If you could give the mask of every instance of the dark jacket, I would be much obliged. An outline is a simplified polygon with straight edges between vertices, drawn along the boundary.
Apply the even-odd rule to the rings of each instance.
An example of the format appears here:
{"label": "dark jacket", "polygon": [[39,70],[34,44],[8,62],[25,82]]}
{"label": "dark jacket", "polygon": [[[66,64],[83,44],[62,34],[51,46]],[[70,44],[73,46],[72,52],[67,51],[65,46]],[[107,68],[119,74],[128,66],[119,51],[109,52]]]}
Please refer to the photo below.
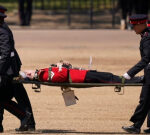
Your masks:
{"label": "dark jacket", "polygon": [[21,62],[17,52],[15,49],[14,44],[14,40],[13,35],[11,31],[5,22],[1,24],[0,25],[0,75],[6,75],[17,76],[20,70],[21,64]]}
{"label": "dark jacket", "polygon": [[140,48],[141,60],[127,72],[129,76],[133,77],[134,76],[143,69],[147,69],[146,68],[148,65],[150,61],[150,31],[148,28],[143,31],[141,36],[142,38],[140,42]]}

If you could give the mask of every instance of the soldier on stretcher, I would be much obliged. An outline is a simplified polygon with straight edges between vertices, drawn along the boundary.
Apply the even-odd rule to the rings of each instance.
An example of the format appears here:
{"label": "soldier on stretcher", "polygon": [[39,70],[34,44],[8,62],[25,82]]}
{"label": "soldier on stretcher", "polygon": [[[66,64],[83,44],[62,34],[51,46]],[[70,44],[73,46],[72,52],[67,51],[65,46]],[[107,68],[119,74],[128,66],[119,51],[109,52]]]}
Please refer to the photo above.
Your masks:
{"label": "soldier on stretcher", "polygon": [[24,79],[31,80],[35,80],[43,82],[61,83],[67,83],[65,82],[76,83],[107,83],[111,84],[116,83],[142,83],[144,78],[142,77],[144,76],[136,77],[132,78],[131,80],[127,80],[124,78],[120,76],[115,75],[109,72],[99,72],[95,70],[89,70],[77,68],[73,68],[71,64],[67,62],[61,62],[56,64],[52,64],[49,68],[40,69],[35,71],[33,70],[20,71],[20,77]]}

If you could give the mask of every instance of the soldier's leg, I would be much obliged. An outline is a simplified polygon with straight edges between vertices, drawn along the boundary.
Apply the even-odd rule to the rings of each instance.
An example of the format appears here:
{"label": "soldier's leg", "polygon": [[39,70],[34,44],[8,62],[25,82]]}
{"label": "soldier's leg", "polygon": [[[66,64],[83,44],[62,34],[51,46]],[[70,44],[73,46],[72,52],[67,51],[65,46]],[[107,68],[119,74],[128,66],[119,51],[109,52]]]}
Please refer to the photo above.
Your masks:
{"label": "soldier's leg", "polygon": [[0,132],[3,132],[3,127],[2,122],[3,120],[4,110],[2,106],[0,106]]}
{"label": "soldier's leg", "polygon": [[144,129],[144,132],[148,134],[150,133],[150,110],[148,111],[147,120],[147,129]]}
{"label": "soldier's leg", "polygon": [[142,87],[142,91],[141,92],[139,104],[136,109],[133,115],[130,120],[131,121],[135,124],[136,127],[141,128],[142,125],[148,113],[150,106],[150,86],[146,85]]}
{"label": "soldier's leg", "polygon": [[[150,79],[149,81],[150,73],[150,63],[147,67],[146,69],[145,67],[144,73],[145,71],[144,81],[149,87],[150,85]],[[145,129],[144,132],[146,133],[150,133],[150,104],[149,107],[147,118],[147,125],[148,129]],[[150,92],[150,87],[149,90]]]}
{"label": "soldier's leg", "polygon": [[121,14],[121,19],[120,23],[121,23],[120,29],[124,30],[125,28],[126,30],[126,26],[127,12],[127,1],[125,0],[120,0]]}
{"label": "soldier's leg", "polygon": [[0,106],[1,106],[7,110],[9,112],[15,116],[19,119],[21,123],[20,130],[24,131],[25,129],[28,130],[28,125],[27,127],[28,123],[29,119],[30,121],[31,114],[32,113],[30,113],[27,111],[26,111],[15,102],[11,100],[7,101],[0,102]]}
{"label": "soldier's leg", "polygon": [[141,0],[136,0],[134,1],[135,7],[135,12],[136,14],[140,14],[141,11],[140,6],[141,8],[140,1]]}
{"label": "soldier's leg", "polygon": [[20,21],[20,25],[25,25],[26,24],[25,20],[26,22],[25,17],[25,11],[24,13],[25,7],[24,8],[25,2],[25,0],[18,0],[19,6],[19,15]]}
{"label": "soldier's leg", "polygon": [[4,110],[2,106],[0,106],[0,124],[2,124],[3,118]]}
{"label": "soldier's leg", "polygon": [[30,122],[27,124],[30,125],[30,126],[35,128],[35,122],[32,110],[31,104],[29,98],[25,89],[23,85],[24,84],[18,83],[20,84],[14,84],[13,88],[14,86],[14,92],[15,90],[14,94],[15,92],[14,96],[19,106],[23,107],[26,111],[30,112],[31,114]]}
{"label": "soldier's leg", "polygon": [[148,0],[140,0],[140,6],[141,4],[140,8],[140,12],[141,14],[145,14],[148,15],[148,5],[149,7],[148,3],[149,4]]}
{"label": "soldier's leg", "polygon": [[15,102],[11,100],[10,101],[6,101],[0,102],[0,105],[5,109],[14,115],[19,119],[22,120],[25,116],[25,110],[21,107]]}
{"label": "soldier's leg", "polygon": [[126,80],[123,82],[122,77],[118,76],[108,72],[102,72],[90,71],[88,72],[87,73],[85,78],[85,82],[93,83],[141,83],[141,82],[143,78],[141,77],[135,77],[129,80]]}
{"label": "soldier's leg", "polygon": [[147,116],[147,127],[150,128],[150,109]]}
{"label": "soldier's leg", "polygon": [[31,18],[32,14],[32,0],[25,0],[27,1],[26,14],[26,24],[29,25],[30,25]]}
{"label": "soldier's leg", "polygon": [[139,105],[137,107],[133,115],[130,120],[136,125],[136,126],[141,127],[150,109],[150,82],[149,78],[150,74],[150,65],[148,65],[144,70],[144,85],[143,85],[140,97]]}
{"label": "soldier's leg", "polygon": [[87,73],[85,78],[85,82],[94,83],[111,83],[112,81],[112,77],[114,76],[110,73],[104,72],[90,71],[88,72]]}

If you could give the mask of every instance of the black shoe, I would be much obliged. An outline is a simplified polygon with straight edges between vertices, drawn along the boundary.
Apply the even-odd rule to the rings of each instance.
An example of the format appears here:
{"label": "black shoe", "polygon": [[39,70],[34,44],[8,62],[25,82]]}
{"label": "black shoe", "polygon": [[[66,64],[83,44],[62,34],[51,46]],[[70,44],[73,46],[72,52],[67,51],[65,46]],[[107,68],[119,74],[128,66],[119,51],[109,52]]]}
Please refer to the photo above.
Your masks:
{"label": "black shoe", "polygon": [[148,128],[144,130],[143,129],[144,133],[148,133],[146,134],[150,133],[150,128]]}
{"label": "black shoe", "polygon": [[28,129],[28,131],[35,131],[36,130],[35,125],[27,125]]}
{"label": "black shoe", "polygon": [[28,131],[28,123],[31,117],[31,113],[27,112],[26,111],[26,115],[21,121],[21,126],[18,128],[14,130],[18,131]]}
{"label": "black shoe", "polygon": [[140,133],[140,129],[135,127],[134,125],[130,126],[126,126],[128,127],[123,126],[122,129],[129,133],[138,134]]}
{"label": "black shoe", "polygon": [[35,125],[26,125],[24,126],[20,126],[20,128],[16,128],[15,130],[19,132],[24,131],[35,131]]}
{"label": "black shoe", "polygon": [[4,132],[3,127],[4,126],[0,125],[0,133]]}

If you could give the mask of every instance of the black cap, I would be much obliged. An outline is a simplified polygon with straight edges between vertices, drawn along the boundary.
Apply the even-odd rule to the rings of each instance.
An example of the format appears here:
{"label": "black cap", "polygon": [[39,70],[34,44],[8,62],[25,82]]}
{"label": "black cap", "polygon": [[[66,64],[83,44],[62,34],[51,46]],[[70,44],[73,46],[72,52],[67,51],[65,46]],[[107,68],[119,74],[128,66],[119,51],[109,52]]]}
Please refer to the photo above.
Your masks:
{"label": "black cap", "polygon": [[5,7],[0,5],[0,11],[1,13],[5,13],[7,11],[7,7],[6,9]]}
{"label": "black cap", "polygon": [[142,24],[146,23],[148,18],[147,15],[143,14],[137,14],[130,16],[130,24],[136,25],[137,24]]}
{"label": "black cap", "polygon": [[0,12],[0,18],[5,18],[8,17],[4,14]]}

